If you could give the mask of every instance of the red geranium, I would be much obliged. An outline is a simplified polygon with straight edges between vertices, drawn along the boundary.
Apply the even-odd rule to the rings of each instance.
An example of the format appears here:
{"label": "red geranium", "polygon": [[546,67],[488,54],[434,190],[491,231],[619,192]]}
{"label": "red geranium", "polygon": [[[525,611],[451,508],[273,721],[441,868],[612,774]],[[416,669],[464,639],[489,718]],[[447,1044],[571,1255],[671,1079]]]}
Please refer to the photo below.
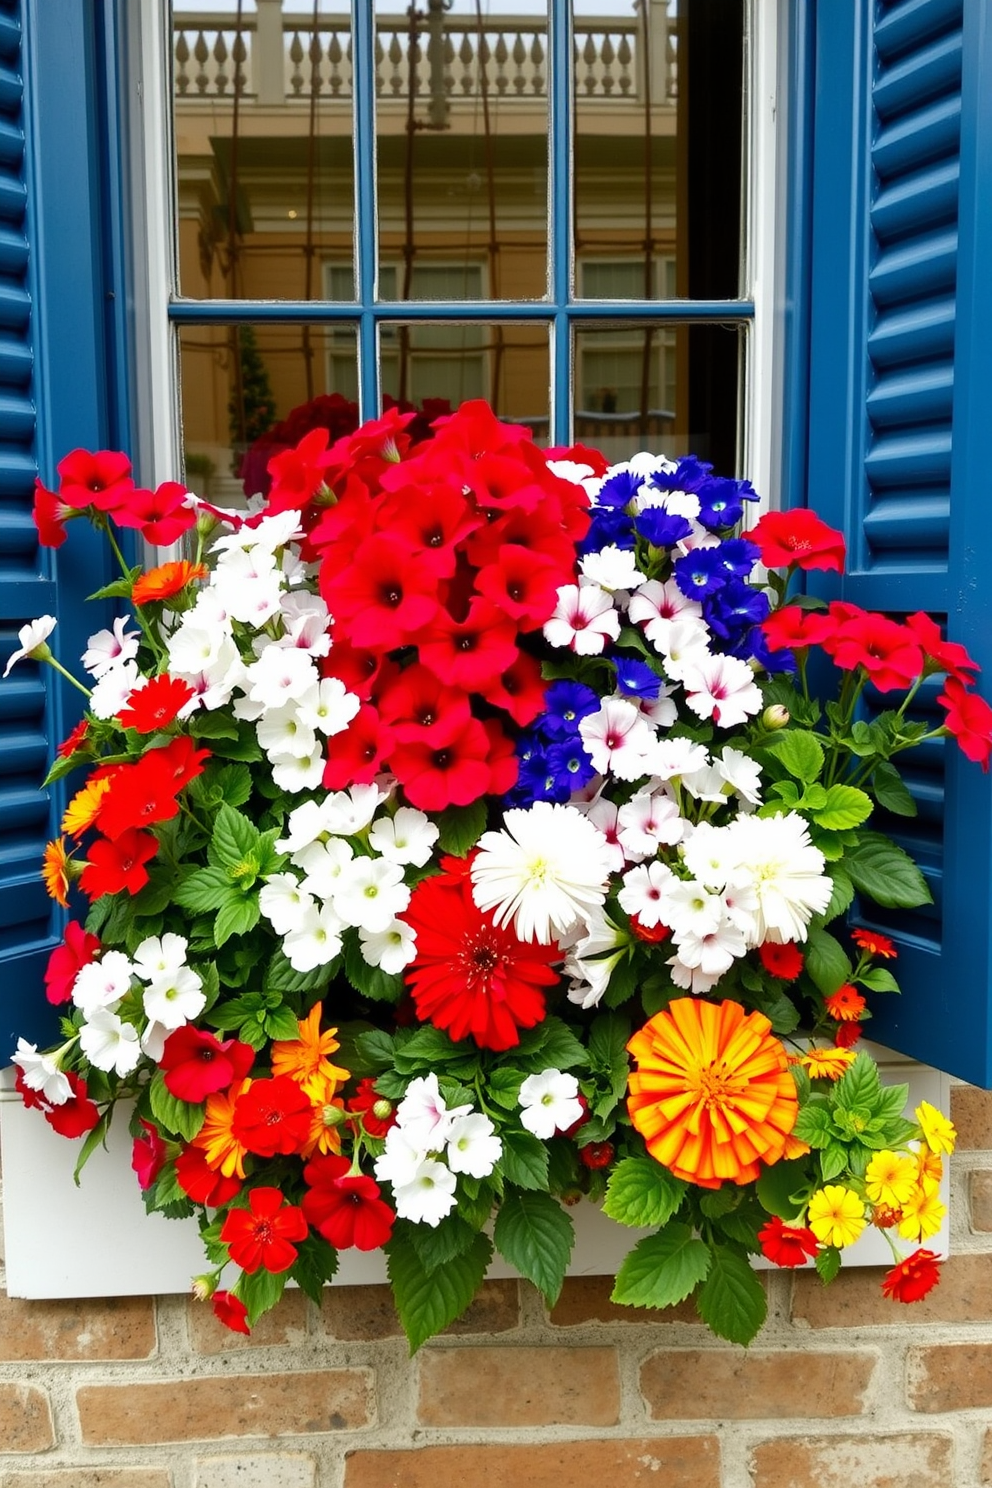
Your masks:
{"label": "red geranium", "polygon": [[98,837],[88,851],[88,861],[80,877],[80,885],[92,901],[107,893],[113,894],[121,892],[136,894],[148,881],[148,873],[144,865],[157,854],[159,844],[152,834],[131,828],[124,831],[113,841]]}
{"label": "red geranium", "polygon": [[59,1134],[70,1139],[75,1139],[94,1129],[100,1120],[100,1113],[95,1103],[88,1098],[86,1081],[73,1071],[65,1071],[72,1093],[70,1099],[59,1105],[52,1105],[43,1113],[50,1126]]}
{"label": "red geranium", "polygon": [[964,646],[944,639],[936,622],[924,612],[916,612],[906,618],[906,626],[915,635],[928,661],[927,671],[945,671],[967,687],[974,682],[974,675],[979,671],[978,664],[972,659]]}
{"label": "red geranium", "polygon": [[45,547],[58,548],[64,543],[67,535],[64,524],[70,518],[77,515],[76,509],[49,490],[36,478],[34,495],[33,518],[39,537],[40,544]]}
{"label": "red geranium", "polygon": [[326,1155],[312,1159],[304,1169],[304,1178],[309,1187],[302,1201],[302,1209],[310,1225],[336,1249],[355,1248],[365,1251],[377,1250],[390,1239],[395,1213],[382,1198],[379,1186],[371,1177],[350,1171],[351,1164],[345,1156]]}
{"label": "red geranium", "polygon": [[968,692],[956,677],[949,676],[937,701],[947,710],[945,727],[956,740],[960,749],[969,760],[980,763],[984,772],[988,772],[990,755],[992,751],[992,708],[981,696]]}
{"label": "red geranium", "polygon": [[167,1154],[166,1146],[154,1125],[139,1117],[143,1133],[133,1139],[131,1167],[137,1176],[139,1186],[143,1192],[148,1190],[155,1181],[166,1160]]}
{"label": "red geranium", "polygon": [[229,1202],[241,1191],[242,1183],[236,1176],[226,1176],[221,1172],[210,1167],[203,1149],[190,1145],[175,1160],[176,1178],[181,1188],[194,1203],[213,1208],[221,1207]]}
{"label": "red geranium", "polygon": [[234,1136],[248,1151],[263,1157],[300,1152],[307,1145],[313,1117],[312,1102],[297,1083],[286,1075],[272,1078],[253,1080],[249,1088],[237,1100],[231,1129]]}
{"label": "red geranium", "polygon": [[301,1209],[286,1203],[279,1189],[272,1187],[257,1187],[248,1193],[248,1209],[236,1208],[229,1210],[221,1228],[220,1239],[228,1245],[232,1260],[250,1275],[263,1267],[270,1272],[277,1274],[287,1270],[296,1262],[298,1251],[291,1242],[304,1240],[308,1233],[307,1222]]}
{"label": "red geranium", "polygon": [[796,567],[803,570],[832,570],[843,574],[846,551],[843,533],[831,528],[809,509],[799,507],[784,511],[767,512],[745,536],[759,547],[762,564],[769,568]]}
{"label": "red geranium", "polygon": [[181,735],[154,753],[160,756],[161,767],[169,773],[174,787],[177,792],[202,773],[205,761],[210,758],[210,751],[206,749],[197,749],[195,740],[187,735]]}
{"label": "red geranium", "polygon": [[812,1231],[806,1227],[786,1225],[779,1216],[772,1216],[757,1234],[763,1255],[774,1264],[783,1267],[798,1267],[816,1256],[818,1249],[818,1241]]}
{"label": "red geranium", "polygon": [[940,1280],[939,1268],[941,1259],[929,1249],[919,1249],[885,1273],[882,1283],[882,1291],[887,1298],[905,1303],[915,1302],[925,1297]]}
{"label": "red geranium", "polygon": [[758,954],[764,969],[774,976],[786,981],[793,981],[801,974],[804,964],[804,957],[795,944],[788,942],[781,944],[767,941],[758,946]]}
{"label": "red geranium", "polygon": [[44,976],[47,1000],[55,1006],[70,1000],[75,979],[80,969],[94,960],[102,945],[98,937],[89,933],[76,921],[71,920],[66,924],[62,944],[54,949],[49,958]]}
{"label": "red geranium", "polygon": [[134,729],[143,734],[151,733],[166,727],[174,721],[180,710],[194,695],[194,690],[188,682],[163,673],[131,693],[124,708],[115,715],[124,729]]}
{"label": "red geranium", "polygon": [[[907,688],[923,672],[923,655],[915,635],[904,626],[874,612],[862,612],[842,621],[833,635],[822,642],[824,649],[841,670],[853,670],[862,666],[875,687],[882,692]],[[831,614],[836,612],[837,606],[831,606]]]}
{"label": "red geranium", "polygon": [[125,454],[113,451],[92,452],[77,448],[59,462],[57,469],[60,479],[59,497],[72,508],[95,506],[99,511],[112,512],[125,500],[135,484],[131,478],[131,462]]}
{"label": "red geranium", "polygon": [[135,488],[128,493],[126,501],[113,511],[113,519],[119,526],[140,530],[142,538],[153,546],[169,546],[196,524],[196,510],[185,502],[188,494],[186,487],[176,482],[163,482],[154,492],[143,488]]}
{"label": "red geranium", "polygon": [[232,1331],[250,1335],[250,1329],[247,1319],[247,1308],[241,1299],[230,1291],[222,1289],[214,1292],[211,1300],[214,1314],[223,1325]]}
{"label": "red geranium", "polygon": [[84,719],[77,724],[66,738],[57,748],[57,752],[60,758],[68,758],[85,747],[88,737],[88,722]]}
{"label": "red geranium", "polygon": [[251,1046],[236,1039],[221,1041],[212,1033],[188,1023],[170,1034],[166,1040],[158,1064],[165,1073],[164,1082],[170,1093],[179,1099],[193,1103],[204,1102],[209,1094],[228,1088],[246,1077],[254,1061],[255,1054]]}
{"label": "red geranium", "polygon": [[768,615],[760,626],[765,635],[769,650],[801,650],[813,645],[819,645],[830,638],[836,630],[836,621],[827,613],[804,609],[794,604],[788,604]]}

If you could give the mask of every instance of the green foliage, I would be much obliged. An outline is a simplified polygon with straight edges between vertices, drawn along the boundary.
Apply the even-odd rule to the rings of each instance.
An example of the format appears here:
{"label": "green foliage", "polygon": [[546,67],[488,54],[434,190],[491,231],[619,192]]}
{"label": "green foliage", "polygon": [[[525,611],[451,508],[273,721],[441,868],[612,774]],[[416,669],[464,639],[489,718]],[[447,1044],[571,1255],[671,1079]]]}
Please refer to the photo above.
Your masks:
{"label": "green foliage", "polygon": [[919,868],[905,851],[882,834],[874,832],[862,832],[856,843],[844,853],[844,867],[855,888],[885,908],[913,908],[932,902],[932,897]]}
{"label": "green foliage", "polygon": [[429,1338],[442,1331],[465,1310],[481,1284],[492,1255],[492,1244],[484,1234],[475,1235],[469,1248],[434,1269],[426,1269],[411,1241],[401,1233],[395,1233],[386,1246],[387,1270],[398,1314],[413,1354]]}
{"label": "green foliage", "polygon": [[617,1222],[634,1227],[663,1226],[678,1213],[688,1186],[652,1158],[628,1157],[622,1160],[611,1173],[603,1206],[604,1212]]}
{"label": "green foliage", "polygon": [[710,1249],[710,1264],[706,1275],[695,1295],[696,1308],[701,1318],[717,1336],[739,1344],[747,1345],[752,1341],[765,1321],[767,1307],[766,1290],[745,1257],[732,1247],[713,1244]]}
{"label": "green foliage", "polygon": [[442,852],[458,857],[466,857],[487,827],[487,808],[484,799],[467,806],[450,806],[436,816],[435,821],[440,833],[438,845]]}
{"label": "green foliage", "polygon": [[502,1171],[508,1183],[524,1190],[546,1190],[548,1186],[548,1152],[547,1145],[529,1132],[519,1131],[509,1128],[502,1133],[503,1149],[501,1164]]}
{"label": "green foliage", "polygon": [[686,1299],[706,1277],[712,1260],[711,1248],[695,1235],[689,1225],[671,1221],[664,1229],[641,1240],[620,1264],[611,1300],[625,1305],[658,1309],[670,1307]]}
{"label": "green foliage", "polygon": [[172,1095],[167,1089],[163,1072],[157,1069],[149,1085],[149,1096],[151,1113],[157,1123],[167,1131],[189,1143],[202,1127],[205,1116],[205,1106],[184,1101]]}
{"label": "green foliage", "polygon": [[574,1228],[571,1218],[548,1193],[527,1192],[509,1188],[498,1211],[494,1231],[494,1242],[499,1253],[542,1292],[549,1306],[554,1304],[561,1290],[574,1238]]}

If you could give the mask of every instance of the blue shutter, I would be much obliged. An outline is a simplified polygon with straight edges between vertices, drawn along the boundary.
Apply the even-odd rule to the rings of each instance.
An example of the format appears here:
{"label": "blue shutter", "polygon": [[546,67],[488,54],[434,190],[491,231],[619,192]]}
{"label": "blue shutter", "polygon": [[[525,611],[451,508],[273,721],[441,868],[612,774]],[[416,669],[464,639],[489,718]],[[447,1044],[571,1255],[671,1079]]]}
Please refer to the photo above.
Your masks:
{"label": "blue shutter", "polygon": [[[848,535],[849,573],[829,594],[897,615],[925,608],[947,626],[950,638],[965,643],[983,668],[985,694],[992,686],[992,633],[986,538],[992,363],[992,12],[986,0],[820,0],[816,8],[810,278],[808,503]],[[911,915],[879,916],[873,923],[897,935],[902,998],[875,998],[872,1037],[979,1084],[992,1084],[992,783],[949,742],[913,756],[908,780],[920,806],[917,819],[883,824],[921,860],[936,903]]]}
{"label": "blue shutter", "polygon": [[[40,548],[31,517],[34,476],[53,481],[55,460],[75,445],[97,447],[106,442],[108,426],[104,252],[101,225],[106,159],[101,153],[97,35],[77,0],[0,0],[0,671],[17,643],[17,629],[40,614],[53,613],[59,622],[51,645],[65,665],[76,668],[87,635],[109,621],[106,607],[81,608],[82,597],[110,577],[103,552],[83,522],[72,523],[68,542],[56,553]],[[56,744],[78,718],[78,705],[48,667],[24,661],[0,688],[0,1065],[20,1033],[39,1041],[55,1032],[55,1017],[44,1001],[42,975],[51,949],[60,939],[65,916],[49,901],[38,874],[44,843],[57,832],[66,791],[37,789]]]}

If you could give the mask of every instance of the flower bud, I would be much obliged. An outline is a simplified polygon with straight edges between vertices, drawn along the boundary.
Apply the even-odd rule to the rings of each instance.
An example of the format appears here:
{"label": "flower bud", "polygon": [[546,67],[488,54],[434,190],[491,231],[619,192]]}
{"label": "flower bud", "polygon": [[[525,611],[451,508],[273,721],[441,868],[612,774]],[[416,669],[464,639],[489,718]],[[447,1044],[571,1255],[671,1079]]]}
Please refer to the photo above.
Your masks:
{"label": "flower bud", "polygon": [[781,704],[774,704],[768,706],[763,712],[761,722],[765,730],[772,731],[782,729],[789,724],[791,717],[789,710]]}
{"label": "flower bud", "polygon": [[204,1274],[194,1277],[191,1284],[192,1294],[197,1301],[203,1302],[211,1299],[217,1287],[218,1276],[214,1274]]}
{"label": "flower bud", "polygon": [[328,1104],[323,1107],[322,1114],[323,1125],[327,1128],[333,1128],[343,1124],[348,1118],[348,1114],[340,1104]]}
{"label": "flower bud", "polygon": [[198,537],[204,540],[208,539],[220,524],[219,518],[206,508],[200,506],[197,511],[195,530]]}
{"label": "flower bud", "polygon": [[387,1119],[393,1112],[393,1106],[391,1102],[385,1099],[379,1099],[374,1102],[371,1109],[372,1115],[381,1121]]}

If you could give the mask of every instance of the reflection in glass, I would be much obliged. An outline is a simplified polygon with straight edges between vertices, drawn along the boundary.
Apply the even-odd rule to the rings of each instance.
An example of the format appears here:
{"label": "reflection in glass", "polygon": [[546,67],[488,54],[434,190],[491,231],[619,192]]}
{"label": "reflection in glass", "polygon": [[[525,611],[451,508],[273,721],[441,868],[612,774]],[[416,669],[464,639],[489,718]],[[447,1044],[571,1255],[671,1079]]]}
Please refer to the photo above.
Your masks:
{"label": "reflection in glass", "polygon": [[[351,263],[354,226],[354,187],[350,7],[335,3],[333,15],[313,14],[269,0],[254,6],[231,0],[213,0],[207,12],[176,6],[173,15],[173,64],[180,291],[190,297],[309,299],[321,297],[320,262],[331,257]],[[354,283],[350,272],[343,298],[354,298]]]}
{"label": "reflection in glass", "polygon": [[709,324],[679,325],[660,323],[644,326],[627,323],[578,327],[574,333],[575,439],[600,449],[610,460],[627,459],[634,449],[645,448],[671,456],[693,453],[727,473],[737,467],[741,368],[745,332],[741,327]]}
{"label": "reflection in glass", "polygon": [[484,299],[540,298],[547,293],[547,175],[548,171],[547,16],[543,7],[506,0],[452,0],[451,5],[435,0],[410,8],[379,0],[375,7],[380,296],[387,299],[386,270],[394,267],[396,299],[448,299],[460,279],[474,278]]}
{"label": "reflection in glass", "polygon": [[444,399],[453,407],[470,398],[487,398],[499,417],[531,427],[538,442],[547,442],[549,427],[549,338],[546,326],[463,323],[398,324],[387,322],[380,327],[380,361],[384,396],[422,406],[426,400]]}

